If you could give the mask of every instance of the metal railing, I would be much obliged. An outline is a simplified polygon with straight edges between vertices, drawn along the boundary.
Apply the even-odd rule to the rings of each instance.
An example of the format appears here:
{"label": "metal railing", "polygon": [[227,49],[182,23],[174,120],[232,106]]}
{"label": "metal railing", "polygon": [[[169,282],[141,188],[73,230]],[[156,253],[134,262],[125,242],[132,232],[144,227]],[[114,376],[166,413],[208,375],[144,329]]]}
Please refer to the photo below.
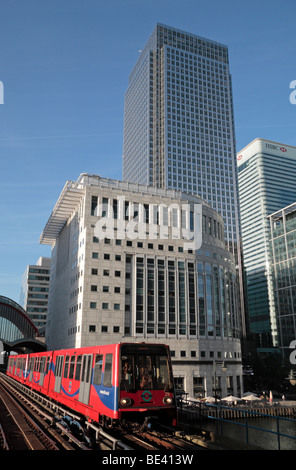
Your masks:
{"label": "metal railing", "polygon": [[[206,427],[205,420],[209,422],[211,421],[216,423],[216,433],[225,436],[224,423],[230,424],[244,430],[240,435],[236,434],[236,439],[240,439],[248,445],[251,444],[250,440],[250,431],[255,430],[261,433],[261,438],[266,432],[266,436],[271,435],[276,436],[277,444],[277,449],[281,451],[281,446],[283,438],[290,439],[294,442],[296,441],[296,432],[289,434],[281,431],[282,428],[291,426],[296,431],[296,419],[276,415],[276,413],[268,414],[263,412],[253,411],[250,406],[245,408],[238,406],[234,407],[218,404],[211,404],[187,401],[181,400],[179,403],[178,409],[182,417],[188,418],[188,413],[192,415],[190,421],[194,420],[199,427]],[[263,419],[273,420],[273,426],[276,429],[268,429],[260,426],[260,419]],[[234,412],[232,416],[239,416],[239,418],[232,419],[231,417],[224,417],[232,408]],[[250,423],[250,419],[254,422],[255,418],[259,426],[256,426]],[[276,406],[270,408],[276,410]],[[292,448],[296,449],[296,445]]]}

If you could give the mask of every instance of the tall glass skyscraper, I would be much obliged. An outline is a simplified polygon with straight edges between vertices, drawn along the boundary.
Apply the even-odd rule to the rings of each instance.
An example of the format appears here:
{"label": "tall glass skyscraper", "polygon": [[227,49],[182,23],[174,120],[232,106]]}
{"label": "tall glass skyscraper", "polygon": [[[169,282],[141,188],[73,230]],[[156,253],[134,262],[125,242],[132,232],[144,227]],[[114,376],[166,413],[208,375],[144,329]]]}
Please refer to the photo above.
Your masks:
{"label": "tall glass skyscraper", "polygon": [[291,353],[290,344],[296,337],[296,202],[269,216],[270,226],[270,245],[272,260],[272,268],[275,298],[275,309],[277,321],[278,333],[278,344],[284,358],[288,359]]}
{"label": "tall glass skyscraper", "polygon": [[[199,195],[221,214],[225,223],[225,238],[228,249],[235,254],[238,265],[238,271],[242,273],[239,242],[240,232],[236,157],[231,78],[229,67],[227,46],[162,24],[157,24],[141,54],[130,76],[128,88],[125,97],[123,157],[123,180],[151,185],[158,188],[176,189],[181,191]],[[243,299],[242,282],[241,282],[241,296]]]}
{"label": "tall glass skyscraper", "polygon": [[244,264],[247,282],[249,319],[251,332],[259,334],[261,339],[260,347],[278,346],[278,335],[271,267],[272,261],[269,242],[269,225],[268,216],[296,201],[296,148],[282,144],[257,138],[238,153],[239,188],[242,229],[242,237]]}

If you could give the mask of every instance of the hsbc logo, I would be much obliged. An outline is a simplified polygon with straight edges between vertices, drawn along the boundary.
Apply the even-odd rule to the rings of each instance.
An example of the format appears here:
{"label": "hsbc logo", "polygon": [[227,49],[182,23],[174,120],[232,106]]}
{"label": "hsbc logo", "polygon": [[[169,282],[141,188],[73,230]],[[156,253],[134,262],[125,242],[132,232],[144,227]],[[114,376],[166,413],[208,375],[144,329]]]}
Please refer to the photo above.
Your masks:
{"label": "hsbc logo", "polygon": [[287,150],[285,147],[279,147],[278,145],[266,143],[266,148],[273,150],[280,151],[284,153],[288,151]]}
{"label": "hsbc logo", "polygon": [[239,155],[237,158],[238,161],[242,159],[243,157],[243,155]]}

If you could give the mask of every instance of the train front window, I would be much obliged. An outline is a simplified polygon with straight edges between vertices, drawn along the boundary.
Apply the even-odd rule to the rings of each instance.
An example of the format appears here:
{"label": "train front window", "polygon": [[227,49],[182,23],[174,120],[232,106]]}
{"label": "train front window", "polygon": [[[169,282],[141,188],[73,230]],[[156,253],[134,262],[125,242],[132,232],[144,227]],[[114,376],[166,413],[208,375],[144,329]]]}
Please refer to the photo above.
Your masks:
{"label": "train front window", "polygon": [[122,354],[121,359],[122,370],[121,373],[121,390],[132,391],[137,389],[154,390],[159,390],[172,391],[173,389],[172,377],[169,365],[168,356],[166,352],[161,354],[146,352],[140,353],[136,352],[133,354]]}

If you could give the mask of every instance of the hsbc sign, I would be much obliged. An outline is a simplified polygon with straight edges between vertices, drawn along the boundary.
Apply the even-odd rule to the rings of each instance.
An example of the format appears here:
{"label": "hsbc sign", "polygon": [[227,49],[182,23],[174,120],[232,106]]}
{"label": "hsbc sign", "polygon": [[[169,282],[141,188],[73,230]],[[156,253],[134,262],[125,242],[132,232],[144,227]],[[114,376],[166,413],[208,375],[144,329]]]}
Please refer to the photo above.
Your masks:
{"label": "hsbc sign", "polygon": [[266,144],[265,143],[266,147],[267,148],[273,150],[280,151],[284,153],[288,151],[287,150],[285,147],[273,144],[267,143]]}

